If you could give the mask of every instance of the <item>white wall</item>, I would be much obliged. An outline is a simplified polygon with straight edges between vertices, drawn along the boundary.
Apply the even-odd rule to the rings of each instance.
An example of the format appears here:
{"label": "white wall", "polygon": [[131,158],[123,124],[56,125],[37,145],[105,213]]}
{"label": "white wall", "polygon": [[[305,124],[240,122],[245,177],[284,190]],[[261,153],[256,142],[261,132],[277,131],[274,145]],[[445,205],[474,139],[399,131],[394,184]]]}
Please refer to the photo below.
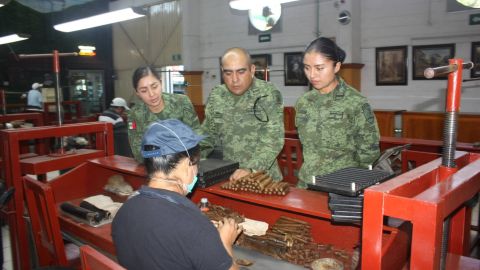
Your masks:
{"label": "white wall", "polygon": [[[362,0],[362,41],[361,45],[362,61],[365,65],[362,74],[362,93],[368,97],[373,107],[377,109],[403,109],[415,111],[443,111],[445,104],[445,95],[447,84],[447,80],[412,80],[412,46],[451,43],[455,43],[456,58],[461,58],[465,60],[470,60],[471,48],[471,42],[480,40],[480,25],[472,26],[468,25],[469,14],[478,13],[480,10],[467,12],[447,13],[445,0]],[[409,50],[408,55],[408,86],[375,86],[375,47],[407,45]],[[480,81],[475,82],[465,82],[462,89],[461,112],[480,112]],[[470,71],[465,71],[463,75],[465,79],[470,78]]]}
{"label": "white wall", "polygon": [[[248,12],[236,11],[230,9],[226,0],[195,0],[200,3],[199,12],[200,12],[199,21],[193,23],[200,25],[200,58],[204,73],[203,82],[203,97],[205,102],[212,88],[220,82],[219,58],[227,48],[238,46],[246,48],[251,54],[262,54],[266,53],[272,55],[271,80],[282,92],[286,105],[293,105],[297,98],[306,91],[306,87],[300,86],[284,86],[284,78],[283,69],[283,52],[302,52],[307,43],[315,38],[317,5],[315,0],[303,0],[298,3],[287,4],[282,11],[282,23],[283,33],[271,33],[271,42],[259,43],[257,35],[248,35]],[[188,50],[189,44],[184,44],[184,49]],[[192,26],[183,25],[184,29]],[[189,70],[188,65],[184,69]]]}
{"label": "white wall", "polygon": [[182,65],[182,60],[172,56],[182,54],[182,9],[179,1],[130,1],[124,0],[112,2],[110,6],[110,10],[115,10],[130,7],[134,7],[149,6],[148,15],[134,20],[118,23],[113,25],[113,44],[114,70],[117,76],[115,83],[115,96],[119,96],[124,98],[129,102],[135,102],[136,98],[131,80],[133,72],[138,66],[153,65],[160,67],[170,65]]}
{"label": "white wall", "polygon": [[[316,37],[317,26],[322,36],[336,37],[338,43],[342,44],[346,27],[357,31],[359,22],[361,27],[360,61],[366,66],[362,69],[362,93],[367,96],[375,109],[402,109],[420,111],[442,111],[444,107],[444,95],[447,82],[443,80],[411,80],[411,46],[433,44],[456,43],[456,57],[470,59],[470,45],[472,41],[480,41],[480,26],[468,26],[468,16],[476,11],[446,14],[446,0],[346,0],[345,4],[334,5],[336,1],[317,0],[304,0],[284,5],[282,19],[283,32],[271,34],[272,42],[259,43],[256,35],[248,36],[247,12],[231,11],[226,0],[196,0],[198,8],[193,11],[198,20],[183,25],[183,29],[194,27],[199,28],[200,51],[195,42],[190,46],[199,52],[200,63],[193,68],[204,70],[204,102],[212,88],[220,82],[219,63],[218,59],[225,49],[235,46],[245,47],[252,54],[272,53],[272,70],[283,70],[283,53],[288,52],[302,51],[309,42]],[[408,66],[408,86],[375,86],[375,47],[394,46],[409,45]],[[480,82],[464,83],[461,105],[461,112],[480,112]],[[283,72],[272,72],[271,81],[277,85],[282,92],[285,105],[292,106],[300,95],[306,91],[306,87],[284,86]],[[338,12],[352,5],[347,1],[361,1],[360,14],[352,14],[352,22],[356,27],[340,25],[336,20]],[[184,52],[189,49],[189,44],[183,44]],[[471,72],[464,72],[465,78],[469,78]],[[181,0],[189,2],[193,0]],[[353,31],[353,35],[359,34]]]}

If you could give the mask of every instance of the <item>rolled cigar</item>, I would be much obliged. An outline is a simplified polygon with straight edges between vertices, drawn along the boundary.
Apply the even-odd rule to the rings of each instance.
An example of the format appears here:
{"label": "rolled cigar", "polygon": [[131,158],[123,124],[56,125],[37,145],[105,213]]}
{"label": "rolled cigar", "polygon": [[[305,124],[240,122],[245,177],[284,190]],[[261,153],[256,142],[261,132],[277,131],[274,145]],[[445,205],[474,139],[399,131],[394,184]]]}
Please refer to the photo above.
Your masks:
{"label": "rolled cigar", "polygon": [[265,189],[265,188],[268,184],[272,182],[272,179],[269,177],[266,178],[262,180],[262,181],[258,183],[260,189],[263,189],[261,190]]}
{"label": "rolled cigar", "polygon": [[300,223],[310,226],[310,224],[308,222],[301,220],[293,218],[292,218],[285,216],[281,216],[277,222],[281,220],[293,222]]}
{"label": "rolled cigar", "polygon": [[261,176],[254,179],[254,182],[258,182],[257,183],[261,182],[266,179],[269,178],[269,175],[268,175],[264,174],[266,175],[261,175]]}

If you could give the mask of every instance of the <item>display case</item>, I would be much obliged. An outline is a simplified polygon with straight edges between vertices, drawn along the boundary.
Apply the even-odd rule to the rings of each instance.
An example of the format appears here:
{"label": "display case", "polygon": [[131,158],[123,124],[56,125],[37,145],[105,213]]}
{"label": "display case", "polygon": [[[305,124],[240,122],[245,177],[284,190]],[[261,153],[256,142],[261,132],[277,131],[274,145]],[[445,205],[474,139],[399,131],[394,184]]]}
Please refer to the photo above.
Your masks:
{"label": "display case", "polygon": [[82,108],[82,114],[86,116],[97,113],[101,113],[105,110],[104,73],[102,70],[69,70],[69,94],[70,100],[75,101],[77,100],[81,102]]}

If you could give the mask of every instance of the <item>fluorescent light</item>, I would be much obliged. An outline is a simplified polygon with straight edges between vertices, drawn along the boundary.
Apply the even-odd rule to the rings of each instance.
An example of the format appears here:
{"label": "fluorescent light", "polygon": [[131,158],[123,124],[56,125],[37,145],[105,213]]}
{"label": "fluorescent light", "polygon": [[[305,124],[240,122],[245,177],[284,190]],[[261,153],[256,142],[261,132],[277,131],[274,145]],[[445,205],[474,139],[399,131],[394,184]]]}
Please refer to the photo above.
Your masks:
{"label": "fluorescent light", "polygon": [[30,36],[31,35],[21,34],[13,34],[11,35],[0,37],[0,44],[5,44],[20,41],[28,39]]}
{"label": "fluorescent light", "polygon": [[258,6],[262,7],[267,6],[271,4],[280,4],[297,1],[299,0],[270,0],[266,1],[250,0],[232,0],[228,3],[232,9],[243,10],[249,10]]}
{"label": "fluorescent light", "polygon": [[2,7],[6,5],[6,3],[7,5],[10,0],[0,0],[0,7]]}
{"label": "fluorescent light", "polygon": [[456,1],[463,5],[469,7],[476,8],[480,8],[480,0],[458,0]]}
{"label": "fluorescent light", "polygon": [[136,8],[125,8],[127,9],[118,10],[77,20],[60,24],[55,25],[54,28],[59,31],[66,32],[71,32],[100,26],[133,19],[145,16],[145,12],[143,10]]}
{"label": "fluorescent light", "polygon": [[87,50],[91,51],[96,50],[96,47],[92,46],[79,45],[78,48],[81,50]]}

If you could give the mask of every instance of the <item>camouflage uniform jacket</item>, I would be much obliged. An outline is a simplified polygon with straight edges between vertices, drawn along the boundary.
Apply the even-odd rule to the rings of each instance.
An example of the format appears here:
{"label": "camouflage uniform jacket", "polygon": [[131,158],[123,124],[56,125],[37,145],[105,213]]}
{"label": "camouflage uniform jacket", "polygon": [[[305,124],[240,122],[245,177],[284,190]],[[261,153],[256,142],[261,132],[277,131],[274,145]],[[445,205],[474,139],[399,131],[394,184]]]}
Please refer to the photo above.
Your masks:
{"label": "camouflage uniform jacket", "polygon": [[374,162],[379,155],[379,132],[375,116],[366,98],[353,88],[345,83],[342,78],[338,77],[339,83],[334,90],[327,94],[322,94],[316,90],[311,90],[300,97],[295,106],[296,116],[295,120],[300,140],[302,144],[304,161],[299,173],[299,181],[298,186],[305,188],[307,183],[312,183],[312,176],[326,174],[347,167],[367,167]]}
{"label": "camouflage uniform jacket", "polygon": [[156,120],[177,119],[189,126],[198,133],[200,128],[200,123],[197,115],[190,100],[187,96],[179,94],[162,93],[162,97],[164,102],[164,109],[158,113],[151,112],[144,102],[140,102],[133,107],[128,113],[128,137],[132,152],[135,158],[139,163],[143,163],[143,158],[141,155],[141,144],[144,133],[150,124]]}
{"label": "camouflage uniform jacket", "polygon": [[202,125],[202,129],[212,145],[218,144],[223,150],[223,158],[227,160],[238,161],[241,168],[267,171],[273,179],[278,180],[282,179],[276,158],[283,147],[284,139],[283,106],[283,99],[278,89],[271,83],[254,78],[251,87],[241,96],[237,96],[231,93],[224,84],[214,87],[208,99],[205,111],[205,119]]}

